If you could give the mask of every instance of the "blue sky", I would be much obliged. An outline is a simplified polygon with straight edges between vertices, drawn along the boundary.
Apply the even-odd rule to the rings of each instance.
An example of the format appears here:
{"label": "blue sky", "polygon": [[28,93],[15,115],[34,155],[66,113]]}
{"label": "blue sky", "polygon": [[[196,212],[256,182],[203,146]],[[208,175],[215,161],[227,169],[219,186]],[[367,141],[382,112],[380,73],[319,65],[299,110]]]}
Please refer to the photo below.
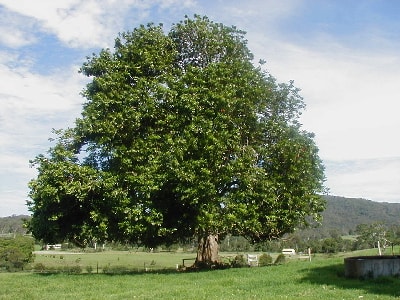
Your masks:
{"label": "blue sky", "polygon": [[255,55],[255,61],[265,58],[267,70],[281,82],[295,81],[295,85],[300,88],[307,106],[301,120],[305,129],[316,134],[315,139],[326,167],[327,185],[333,195],[367,199],[383,202],[400,202],[400,141],[398,131],[400,127],[399,109],[400,57],[400,1],[392,0],[330,0],[269,0],[259,1],[215,0],[211,1],[181,0],[43,0],[39,1],[21,0],[0,0],[0,216],[28,213],[26,206],[29,180],[36,176],[36,170],[29,167],[29,160],[49,149],[52,128],[65,128],[73,125],[74,120],[79,117],[84,100],[79,94],[88,80],[77,72],[86,56],[112,46],[117,34],[149,22],[163,23],[167,30],[172,24],[196,13],[227,25],[234,25],[246,31],[249,47]]}

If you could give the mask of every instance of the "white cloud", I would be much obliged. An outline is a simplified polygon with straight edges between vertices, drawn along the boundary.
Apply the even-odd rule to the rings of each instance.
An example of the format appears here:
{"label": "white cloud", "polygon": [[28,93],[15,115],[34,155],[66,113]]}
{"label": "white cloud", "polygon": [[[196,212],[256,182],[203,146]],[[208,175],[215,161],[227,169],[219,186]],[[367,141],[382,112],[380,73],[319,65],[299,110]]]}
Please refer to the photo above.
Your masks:
{"label": "white cloud", "polygon": [[329,181],[329,186],[331,194],[358,198],[363,198],[377,201],[394,202],[398,202],[400,193],[400,157],[395,158],[381,158],[364,160],[348,161],[327,161],[326,165],[327,169],[326,175]]}
{"label": "white cloud", "polygon": [[1,208],[0,213],[0,217],[5,217],[13,215],[20,215],[25,214],[23,215],[28,215],[30,214],[26,205],[26,201],[28,200],[27,194],[23,191],[17,190],[10,190],[2,192],[2,198],[0,208]]}
{"label": "white cloud", "polygon": [[247,27],[252,25],[256,26],[260,26],[260,24],[273,23],[281,18],[285,18],[291,15],[302,2],[301,0],[280,0],[282,1],[268,0],[261,1],[255,0],[248,0],[244,6],[242,1],[232,0],[228,6],[225,1],[219,0],[216,4],[220,6],[223,10],[216,11],[221,16],[226,15],[232,22],[232,18],[240,22],[234,23],[238,26],[243,25]]}
{"label": "white cloud", "polygon": [[[97,2],[93,0],[85,1],[70,0],[58,1],[44,0],[39,2],[35,1],[13,1],[3,0],[0,2],[10,10],[33,19],[42,27],[44,31],[55,34],[61,41],[72,47],[89,47],[101,45],[107,38],[109,33],[111,22],[111,18],[107,18],[106,12],[116,11],[118,6],[114,6],[112,11],[105,1]],[[107,16],[116,17],[112,13]]]}
{"label": "white cloud", "polygon": [[29,167],[29,160],[41,153],[47,151],[49,144],[47,140],[51,135],[51,128],[65,128],[72,125],[75,118],[79,116],[83,99],[79,95],[79,91],[84,87],[84,80],[77,72],[77,68],[71,68],[57,74],[45,76],[32,73],[28,68],[13,62],[13,58],[0,55],[0,101],[2,108],[0,112],[0,146],[1,150],[0,165],[0,176],[1,180],[0,191],[1,202],[0,207],[1,215],[6,215],[27,210],[24,206],[28,191],[27,183],[36,175],[36,170]]}
{"label": "white cloud", "polygon": [[397,85],[400,80],[400,57],[395,53],[376,53],[339,47],[333,43],[316,48],[290,44],[282,41],[277,41],[272,48],[266,43],[258,46],[256,54],[262,58],[261,52],[269,53],[269,58],[267,62],[269,71],[281,81],[295,80],[295,85],[302,89],[301,94],[307,104],[307,108],[302,118],[305,128],[316,133],[321,152],[324,159],[343,159],[384,157],[400,156],[400,141],[394,138],[396,131],[400,126],[400,120],[397,116],[397,112],[400,108],[400,104],[396,99]]}
{"label": "white cloud", "polygon": [[[13,115],[31,116],[39,115],[43,115],[47,113],[56,113],[61,111],[72,110],[80,101],[78,95],[79,91],[77,83],[77,76],[72,74],[75,72],[68,72],[69,77],[61,74],[57,76],[46,76],[38,75],[22,69],[19,73],[3,67],[0,71],[0,78],[7,78],[7,82],[0,83],[0,87],[2,96],[2,102],[8,112],[13,111]],[[75,88],[72,90],[69,88]]]}
{"label": "white cloud", "polygon": [[386,60],[385,57],[374,56],[359,58],[351,57],[347,58],[331,55],[331,59],[308,64],[311,68],[307,70],[295,70],[304,94],[309,110],[305,115],[303,119],[307,127],[316,132],[321,145],[322,154],[329,159],[344,159],[400,156],[400,141],[393,138],[396,134],[396,128],[400,128],[400,121],[396,112],[400,107],[396,98],[397,90],[396,86],[400,79],[400,72],[392,69],[393,65],[400,68],[400,60]]}
{"label": "white cloud", "polygon": [[34,43],[36,39],[31,35],[27,32],[27,28],[31,28],[33,26],[33,22],[24,18],[17,14],[9,11],[2,10],[0,6],[1,19],[0,17],[0,45],[12,48],[16,48]]}
{"label": "white cloud", "polygon": [[194,0],[155,0],[151,1],[143,1],[154,6],[159,5],[161,9],[167,9],[176,7],[177,8],[186,8],[195,7],[196,5],[196,1]]}
{"label": "white cloud", "polygon": [[160,0],[156,1],[125,0],[117,2],[113,0],[88,0],[84,1],[76,0],[60,0],[56,1],[48,0],[35,1],[23,0],[18,1],[12,0],[0,0],[0,3],[11,11],[34,19],[43,29],[43,30],[56,35],[61,41],[71,47],[80,47],[84,48],[97,47],[106,47],[110,45],[117,33],[121,31],[130,11],[129,17],[134,19],[136,23],[140,22],[146,15],[148,10],[155,6],[159,6],[163,9],[166,9],[175,7],[180,9],[193,6],[193,2],[189,0],[174,0],[164,1]]}

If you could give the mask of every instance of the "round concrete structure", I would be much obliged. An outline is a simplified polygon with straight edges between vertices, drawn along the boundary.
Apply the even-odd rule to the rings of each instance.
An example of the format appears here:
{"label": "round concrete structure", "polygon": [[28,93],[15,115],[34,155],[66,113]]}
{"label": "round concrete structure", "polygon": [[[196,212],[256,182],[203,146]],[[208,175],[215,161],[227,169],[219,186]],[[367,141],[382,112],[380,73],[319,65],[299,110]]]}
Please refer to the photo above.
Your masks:
{"label": "round concrete structure", "polygon": [[357,257],[350,257],[344,259],[345,269],[345,276],[349,278],[376,278],[382,276],[400,276],[400,256],[359,256]]}

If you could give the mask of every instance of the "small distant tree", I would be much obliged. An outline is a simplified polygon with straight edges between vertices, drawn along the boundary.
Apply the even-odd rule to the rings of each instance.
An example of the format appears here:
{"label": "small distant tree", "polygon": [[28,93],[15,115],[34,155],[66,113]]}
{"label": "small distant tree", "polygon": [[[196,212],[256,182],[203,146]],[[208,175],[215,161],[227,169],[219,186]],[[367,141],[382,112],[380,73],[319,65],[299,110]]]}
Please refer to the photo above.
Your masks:
{"label": "small distant tree", "polygon": [[358,224],[355,231],[358,236],[356,242],[355,242],[358,248],[377,248],[379,243],[383,249],[390,245],[391,241],[389,241],[390,235],[390,230],[387,225],[381,222],[377,222],[369,224]]}
{"label": "small distant tree", "polygon": [[83,246],[92,240],[101,241],[109,240],[139,243],[152,248],[162,244],[170,244],[189,237],[197,237],[198,245],[196,265],[210,266],[218,262],[218,247],[220,239],[227,234],[242,236],[253,242],[276,238],[307,222],[307,216],[318,219],[325,203],[319,195],[323,190],[323,168],[312,134],[303,130],[297,120],[305,104],[292,83],[282,85],[260,67],[253,64],[253,56],[247,46],[244,31],[211,21],[206,17],[195,16],[175,24],[166,35],[162,25],[141,26],[130,32],[122,33],[115,41],[114,50],[106,49],[88,58],[81,68],[81,72],[92,79],[82,94],[87,100],[74,128],[58,131],[55,144],[46,155],[39,155],[31,163],[38,168],[38,177],[30,182],[30,201],[28,205],[33,214],[30,223],[30,229],[36,238],[51,243],[67,239]]}
{"label": "small distant tree", "polygon": [[338,252],[339,248],[339,244],[337,239],[333,238],[327,238],[323,240],[321,245],[321,249],[323,253],[334,253]]}
{"label": "small distant tree", "polygon": [[18,236],[15,238],[0,238],[0,268],[4,268],[8,271],[20,270],[28,263],[33,261],[34,240],[29,237]]}
{"label": "small distant tree", "polygon": [[398,225],[391,225],[388,231],[388,239],[395,245],[400,245],[400,226]]}

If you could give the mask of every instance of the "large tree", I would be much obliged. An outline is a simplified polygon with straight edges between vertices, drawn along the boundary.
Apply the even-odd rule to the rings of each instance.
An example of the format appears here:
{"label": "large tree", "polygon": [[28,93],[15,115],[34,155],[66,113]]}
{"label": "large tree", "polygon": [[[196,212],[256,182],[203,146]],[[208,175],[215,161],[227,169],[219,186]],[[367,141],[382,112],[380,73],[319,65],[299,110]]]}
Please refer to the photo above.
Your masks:
{"label": "large tree", "polygon": [[213,22],[205,17],[194,16],[173,25],[169,32],[165,33],[162,25],[149,24],[119,35],[113,50],[107,49],[88,57],[80,71],[92,79],[82,94],[87,100],[83,106],[81,118],[77,119],[74,127],[56,132],[57,138],[46,155],[40,155],[31,163],[38,168],[38,177],[30,182],[30,201],[28,205],[32,213],[30,228],[35,237],[46,242],[54,242],[67,239],[83,245],[90,241],[116,240],[140,243],[150,247],[174,242],[189,237],[197,237],[199,244],[196,265],[212,265],[218,261],[218,239],[229,233],[244,236],[253,242],[279,237],[310,220],[309,216],[316,219],[325,206],[319,194],[323,189],[324,172],[312,134],[304,131],[297,120],[305,104],[292,83],[280,84],[259,66],[255,66],[242,31]]}

